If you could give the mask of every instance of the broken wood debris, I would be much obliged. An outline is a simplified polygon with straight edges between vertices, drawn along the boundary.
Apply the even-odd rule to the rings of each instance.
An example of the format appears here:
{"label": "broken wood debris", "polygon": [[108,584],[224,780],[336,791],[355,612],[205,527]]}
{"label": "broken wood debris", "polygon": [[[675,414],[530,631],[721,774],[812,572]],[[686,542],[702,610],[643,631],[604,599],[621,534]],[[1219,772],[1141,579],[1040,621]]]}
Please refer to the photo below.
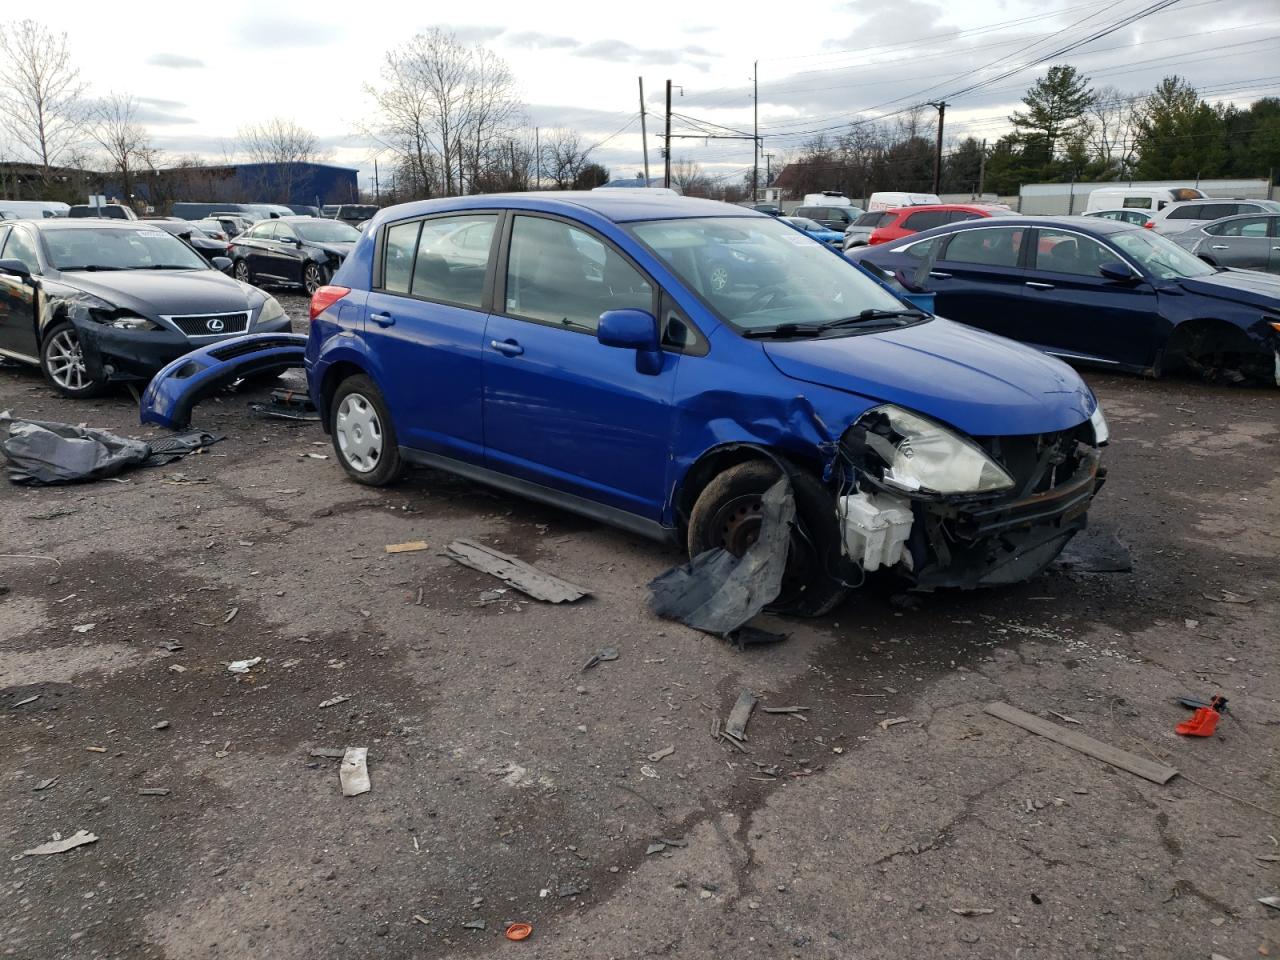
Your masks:
{"label": "broken wood debris", "polygon": [[951,907],[951,912],[961,916],[972,917],[992,914],[995,912],[993,908],[973,907]]}
{"label": "broken wood debris", "polygon": [[893,726],[900,724],[909,722],[909,718],[900,716],[895,718],[887,718],[879,722],[878,725],[882,730],[886,730]]}
{"label": "broken wood debris", "polygon": [[324,701],[319,704],[319,708],[324,709],[343,703],[352,699],[352,695],[339,695]]}
{"label": "broken wood debris", "polygon": [[22,852],[18,858],[29,856],[42,856],[62,853],[80,846],[96,842],[99,838],[94,834],[84,830],[79,830],[70,837],[63,839],[59,834],[55,833],[50,841]]}
{"label": "broken wood debris", "polygon": [[1048,710],[1046,711],[1064,722],[1072,724],[1082,725],[1082,721],[1079,720],[1053,710]]}
{"label": "broken wood debris", "polygon": [[1066,729],[1002,702],[992,702],[985,707],[985,712],[1002,720],[1158,784],[1163,785],[1179,773],[1176,769],[1111,746],[1084,734]]}
{"label": "broken wood debris", "polygon": [[724,725],[724,733],[738,740],[746,741],[746,729],[757,701],[756,696],[749,690],[742,690]]}
{"label": "broken wood debris", "polygon": [[761,708],[763,712],[773,714],[794,714],[803,712],[809,710],[809,707],[796,706],[774,707],[765,706]]}
{"label": "broken wood debris", "polygon": [[52,787],[57,784],[60,779],[60,776],[56,776],[39,781],[33,789],[35,791],[42,791]]}
{"label": "broken wood debris", "polygon": [[139,796],[159,796],[161,797],[170,795],[171,791],[169,788],[141,788],[137,791]]}
{"label": "broken wood debris", "polygon": [[384,549],[386,554],[393,554],[424,551],[428,548],[427,542],[419,540],[385,545]]}
{"label": "broken wood debris", "polygon": [[656,751],[648,755],[648,760],[654,763],[658,762],[668,756],[672,755],[675,751],[675,746],[667,746]]}
{"label": "broken wood debris", "polygon": [[469,540],[454,540],[445,550],[450,558],[463,565],[498,578],[512,587],[535,599],[552,603],[573,602],[590,595],[588,590],[546,573],[515,557]]}
{"label": "broken wood debris", "polygon": [[19,701],[14,704],[14,707],[20,707],[28,704],[40,699],[41,694],[37,694]]}
{"label": "broken wood debris", "polygon": [[309,756],[313,758],[340,759],[345,756],[345,749],[337,748],[316,748],[309,751]]}

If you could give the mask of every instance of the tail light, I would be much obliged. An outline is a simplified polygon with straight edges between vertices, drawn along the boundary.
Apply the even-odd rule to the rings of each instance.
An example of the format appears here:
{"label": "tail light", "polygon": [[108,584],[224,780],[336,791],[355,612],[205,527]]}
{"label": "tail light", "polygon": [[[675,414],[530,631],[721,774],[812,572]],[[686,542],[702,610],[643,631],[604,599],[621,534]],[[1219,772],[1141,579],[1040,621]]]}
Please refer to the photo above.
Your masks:
{"label": "tail light", "polygon": [[1155,225],[1154,220],[1147,220],[1143,225],[1145,229],[1154,229]]}
{"label": "tail light", "polygon": [[875,228],[870,234],[867,241],[868,245],[876,245],[885,242],[887,238],[883,234],[879,228]]}
{"label": "tail light", "polygon": [[331,285],[325,285],[316,290],[311,299],[309,310],[309,318],[312,322],[324,311],[351,292],[347,287]]}

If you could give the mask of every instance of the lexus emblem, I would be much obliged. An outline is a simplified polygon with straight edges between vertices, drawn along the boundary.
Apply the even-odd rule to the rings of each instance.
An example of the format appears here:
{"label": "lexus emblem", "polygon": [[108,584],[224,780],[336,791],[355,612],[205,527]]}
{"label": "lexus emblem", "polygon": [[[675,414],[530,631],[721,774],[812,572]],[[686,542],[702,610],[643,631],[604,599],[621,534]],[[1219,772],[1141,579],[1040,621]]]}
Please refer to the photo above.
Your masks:
{"label": "lexus emblem", "polygon": [[213,333],[220,333],[224,328],[224,321],[220,318],[209,318],[206,324],[207,330]]}

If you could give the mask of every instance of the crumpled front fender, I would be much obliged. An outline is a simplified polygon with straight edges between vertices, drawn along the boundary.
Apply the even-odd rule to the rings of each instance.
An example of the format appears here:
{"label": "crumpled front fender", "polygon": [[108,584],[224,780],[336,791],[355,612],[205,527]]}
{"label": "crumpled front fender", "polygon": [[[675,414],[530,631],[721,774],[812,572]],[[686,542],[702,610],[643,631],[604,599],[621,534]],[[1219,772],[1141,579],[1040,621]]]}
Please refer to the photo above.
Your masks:
{"label": "crumpled front fender", "polygon": [[140,402],[140,421],[172,429],[182,429],[189,424],[191,411],[198,402],[240,378],[302,366],[307,336],[298,334],[284,333],[261,333],[232,338],[197,349],[166,365],[151,380]]}

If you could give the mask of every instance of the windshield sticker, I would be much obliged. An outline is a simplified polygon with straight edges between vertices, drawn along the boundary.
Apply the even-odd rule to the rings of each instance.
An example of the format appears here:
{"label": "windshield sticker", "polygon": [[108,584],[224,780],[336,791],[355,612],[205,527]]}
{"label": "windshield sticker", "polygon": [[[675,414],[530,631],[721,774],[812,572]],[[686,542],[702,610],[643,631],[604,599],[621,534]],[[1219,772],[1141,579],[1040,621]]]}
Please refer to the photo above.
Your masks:
{"label": "windshield sticker", "polygon": [[140,230],[136,231],[137,235],[144,238],[155,238],[167,236],[169,235],[164,231],[158,230]]}

